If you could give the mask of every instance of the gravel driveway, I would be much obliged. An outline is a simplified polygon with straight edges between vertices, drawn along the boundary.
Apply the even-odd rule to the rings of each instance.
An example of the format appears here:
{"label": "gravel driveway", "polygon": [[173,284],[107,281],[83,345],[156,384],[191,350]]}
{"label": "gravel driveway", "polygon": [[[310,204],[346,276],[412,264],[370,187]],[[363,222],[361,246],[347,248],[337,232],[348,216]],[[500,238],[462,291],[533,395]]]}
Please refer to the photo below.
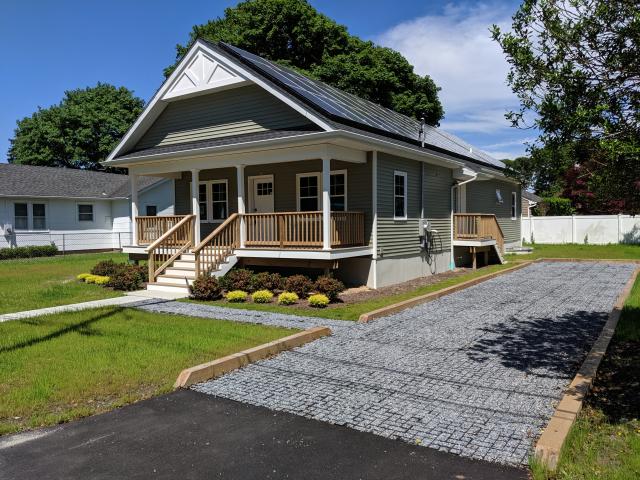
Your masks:
{"label": "gravel driveway", "polygon": [[192,387],[201,392],[307,417],[474,458],[516,465],[526,463],[535,439],[552,414],[556,403],[601,329],[618,295],[634,270],[634,264],[574,263],[538,263],[437,300],[367,324],[338,329],[334,335],[211,381]]}

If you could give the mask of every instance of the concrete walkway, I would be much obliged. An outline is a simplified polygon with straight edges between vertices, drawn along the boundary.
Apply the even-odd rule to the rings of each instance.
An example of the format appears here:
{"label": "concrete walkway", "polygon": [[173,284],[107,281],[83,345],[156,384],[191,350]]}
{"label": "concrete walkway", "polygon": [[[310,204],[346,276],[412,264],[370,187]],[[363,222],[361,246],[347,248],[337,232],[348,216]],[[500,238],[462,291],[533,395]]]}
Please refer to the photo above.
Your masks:
{"label": "concrete walkway", "polygon": [[600,331],[618,295],[636,267],[632,264],[577,263],[538,263],[442,298],[363,325],[354,324],[338,330],[331,336],[194,387],[197,391],[318,420],[473,458],[515,465],[526,464],[534,441],[553,413],[555,405]]}

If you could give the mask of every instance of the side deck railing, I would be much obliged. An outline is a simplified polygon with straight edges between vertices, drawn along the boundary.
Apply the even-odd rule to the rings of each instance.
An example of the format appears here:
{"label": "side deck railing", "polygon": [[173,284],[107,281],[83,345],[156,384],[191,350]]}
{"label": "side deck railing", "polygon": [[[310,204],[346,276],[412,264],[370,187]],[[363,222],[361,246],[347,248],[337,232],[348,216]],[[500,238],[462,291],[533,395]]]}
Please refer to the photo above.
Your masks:
{"label": "side deck railing", "polygon": [[183,215],[170,215],[168,216],[138,216],[135,218],[136,226],[136,245],[150,245],[162,236],[166,232],[186,217]]}
{"label": "side deck railing", "polygon": [[504,254],[504,234],[494,214],[454,213],[453,232],[454,240],[495,240],[500,252]]}

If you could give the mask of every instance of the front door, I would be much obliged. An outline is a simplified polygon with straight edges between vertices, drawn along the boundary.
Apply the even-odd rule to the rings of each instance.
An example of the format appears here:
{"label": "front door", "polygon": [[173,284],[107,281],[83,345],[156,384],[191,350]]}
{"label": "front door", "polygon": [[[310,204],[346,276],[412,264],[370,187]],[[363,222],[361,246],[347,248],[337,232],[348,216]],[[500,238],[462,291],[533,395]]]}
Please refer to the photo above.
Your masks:
{"label": "front door", "polygon": [[249,186],[251,194],[251,198],[249,204],[251,210],[249,211],[256,213],[270,213],[274,212],[274,183],[272,174],[267,176],[251,177],[249,179]]}

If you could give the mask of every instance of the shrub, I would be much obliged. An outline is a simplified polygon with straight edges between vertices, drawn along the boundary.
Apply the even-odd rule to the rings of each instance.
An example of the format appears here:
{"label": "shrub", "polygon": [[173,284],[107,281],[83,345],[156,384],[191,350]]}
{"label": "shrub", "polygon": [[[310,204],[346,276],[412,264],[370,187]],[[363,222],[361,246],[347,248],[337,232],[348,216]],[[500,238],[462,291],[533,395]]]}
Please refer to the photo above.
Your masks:
{"label": "shrub", "polygon": [[253,272],[249,270],[245,269],[233,269],[226,274],[222,279],[222,287],[229,291],[236,290],[251,291],[251,283]]}
{"label": "shrub", "polygon": [[121,263],[117,263],[112,260],[105,260],[97,263],[91,270],[91,274],[95,275],[108,276],[114,275],[118,271],[126,264]]}
{"label": "shrub", "polygon": [[285,282],[285,290],[296,293],[300,297],[306,297],[313,287],[313,283],[307,276],[303,275],[294,275],[287,278]]}
{"label": "shrub", "polygon": [[247,292],[240,290],[235,290],[227,293],[226,296],[227,301],[234,303],[240,303],[245,302],[248,296]]}
{"label": "shrub", "polygon": [[559,197],[545,197],[536,206],[534,210],[534,215],[541,216],[558,216],[573,215],[575,212],[575,208],[573,207],[570,199]]}
{"label": "shrub", "polygon": [[93,279],[93,283],[97,285],[103,286],[107,285],[110,281],[110,277],[106,276],[103,276],[95,275]]}
{"label": "shrub", "polygon": [[218,278],[206,274],[202,274],[196,278],[189,288],[191,298],[199,300],[214,300],[219,299],[222,295],[222,290]]}
{"label": "shrub", "polygon": [[330,301],[335,301],[338,297],[339,294],[345,290],[344,284],[340,281],[332,277],[328,276],[322,276],[318,277],[314,285],[314,292],[326,295]]}
{"label": "shrub", "polygon": [[78,275],[77,274],[76,278],[81,281],[85,281],[85,279],[92,275],[89,273],[82,273]]}
{"label": "shrub", "polygon": [[273,291],[282,290],[283,286],[283,280],[280,274],[276,273],[264,272],[259,272],[261,273],[254,274],[251,279],[251,287],[253,291],[262,290],[266,290]]}
{"label": "shrub", "polygon": [[120,269],[110,277],[107,286],[114,288],[116,290],[127,291],[131,291],[140,289],[144,282],[143,278],[137,268],[128,268],[134,266],[128,266],[125,268]]}
{"label": "shrub", "polygon": [[326,295],[322,294],[315,294],[310,296],[308,300],[310,305],[311,306],[315,308],[323,308],[327,307],[329,303],[329,299]]}
{"label": "shrub", "polygon": [[95,283],[95,279],[98,277],[96,275],[88,274],[84,279],[85,283],[91,284]]}
{"label": "shrub", "polygon": [[296,303],[299,299],[298,295],[295,293],[286,291],[281,293],[278,297],[278,303],[284,305],[291,305]]}
{"label": "shrub", "polygon": [[270,303],[273,297],[273,293],[271,291],[267,290],[258,290],[252,294],[252,298],[253,302],[258,303]]}
{"label": "shrub", "polygon": [[23,258],[30,258],[52,256],[56,255],[59,251],[53,242],[51,245],[18,247],[2,248],[0,250],[0,260]]}

